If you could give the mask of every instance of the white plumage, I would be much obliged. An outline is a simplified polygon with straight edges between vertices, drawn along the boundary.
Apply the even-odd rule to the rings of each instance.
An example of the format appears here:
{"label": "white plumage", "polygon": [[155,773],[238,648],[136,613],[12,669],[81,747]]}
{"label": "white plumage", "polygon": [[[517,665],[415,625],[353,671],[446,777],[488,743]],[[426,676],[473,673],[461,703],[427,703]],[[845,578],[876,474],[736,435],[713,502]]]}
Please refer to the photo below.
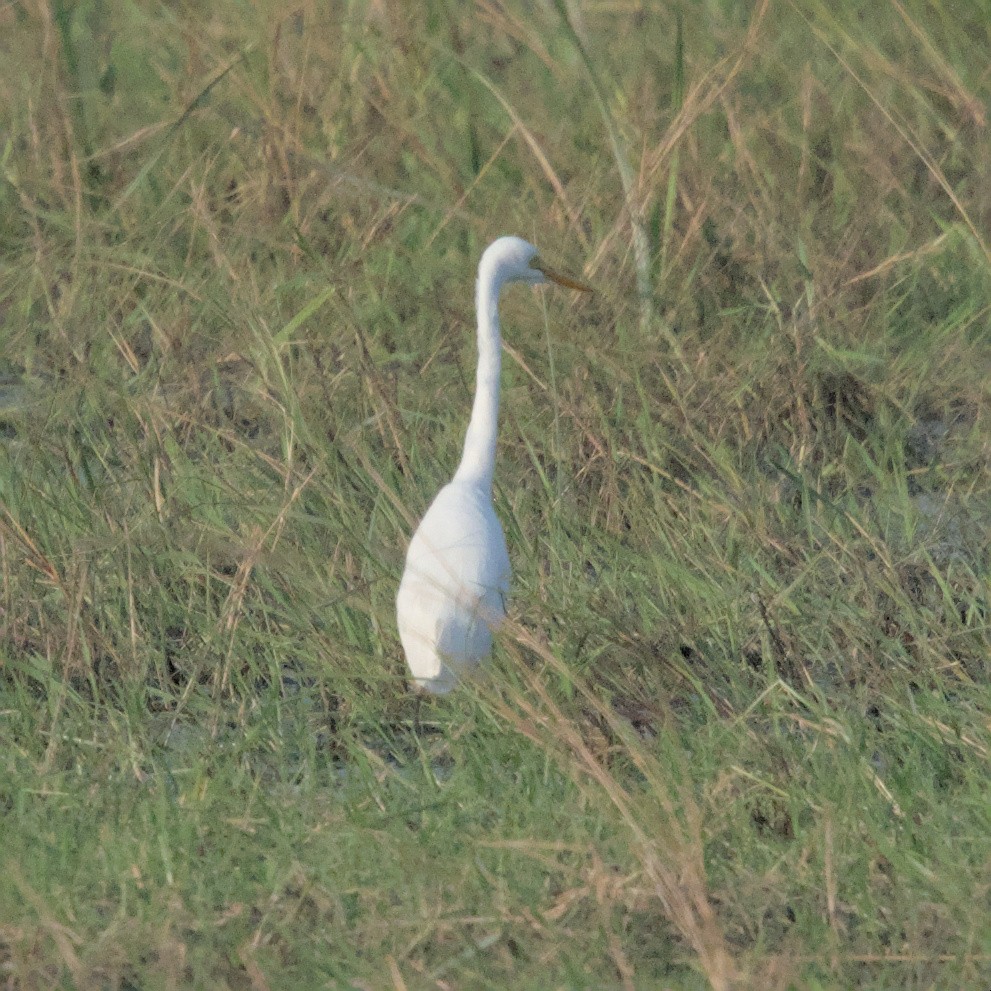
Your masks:
{"label": "white plumage", "polygon": [[476,290],[478,329],[478,360],[475,397],[461,461],[452,481],[440,490],[411,539],[397,599],[397,623],[409,667],[418,686],[439,694],[450,691],[461,677],[482,662],[492,651],[492,632],[505,616],[505,599],[509,591],[510,565],[503,531],[491,501],[496,448],[501,354],[498,312],[498,295],[505,284],[516,280],[536,284],[552,281],[588,292],[590,287],[543,266],[534,246],[516,237],[501,237],[487,248],[480,260]]}

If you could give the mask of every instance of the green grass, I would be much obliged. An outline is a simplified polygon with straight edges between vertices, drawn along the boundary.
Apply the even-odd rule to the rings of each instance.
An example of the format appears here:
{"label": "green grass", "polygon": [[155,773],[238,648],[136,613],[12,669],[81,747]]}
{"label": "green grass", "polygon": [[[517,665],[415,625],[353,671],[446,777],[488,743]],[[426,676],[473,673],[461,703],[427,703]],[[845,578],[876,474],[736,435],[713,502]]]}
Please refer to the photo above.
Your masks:
{"label": "green grass", "polygon": [[[159,5],[55,0],[0,9],[0,982],[12,989],[606,988],[931,989],[991,987],[991,639],[989,635],[991,164],[987,151],[991,32],[981,7],[938,2],[727,4],[301,4]],[[409,530],[457,463],[474,381],[472,279],[481,248],[501,233],[518,233],[597,285],[594,298],[513,290],[502,305],[507,347],[496,494],[515,570],[511,615],[488,680],[421,704],[410,694],[394,625],[394,598]]]}

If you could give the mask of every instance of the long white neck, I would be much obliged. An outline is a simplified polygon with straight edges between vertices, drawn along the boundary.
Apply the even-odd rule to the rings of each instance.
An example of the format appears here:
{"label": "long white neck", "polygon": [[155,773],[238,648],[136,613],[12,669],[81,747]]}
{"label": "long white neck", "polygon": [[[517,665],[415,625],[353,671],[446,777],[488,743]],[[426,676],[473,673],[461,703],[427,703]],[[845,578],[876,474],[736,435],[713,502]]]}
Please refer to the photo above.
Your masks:
{"label": "long white neck", "polygon": [[478,358],[475,395],[462,458],[454,477],[455,481],[475,484],[491,490],[494,472],[498,423],[501,350],[498,310],[498,295],[506,278],[497,265],[487,265],[484,256],[479,270],[476,288],[476,310],[478,326]]}

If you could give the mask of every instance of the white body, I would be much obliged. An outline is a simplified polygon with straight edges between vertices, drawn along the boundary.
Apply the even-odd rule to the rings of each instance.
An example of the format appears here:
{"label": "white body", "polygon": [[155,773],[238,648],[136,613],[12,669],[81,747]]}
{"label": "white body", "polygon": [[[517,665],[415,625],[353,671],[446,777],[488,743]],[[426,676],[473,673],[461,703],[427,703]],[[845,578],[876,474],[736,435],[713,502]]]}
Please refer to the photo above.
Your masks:
{"label": "white body", "polygon": [[418,685],[438,694],[452,690],[456,682],[491,653],[492,631],[505,616],[504,602],[509,589],[510,565],[503,531],[492,504],[490,493],[476,484],[454,481],[441,488],[411,541],[397,598],[397,614],[401,639],[409,667]]}
{"label": "white body", "polygon": [[453,480],[438,493],[412,538],[397,598],[397,619],[400,636],[411,673],[418,686],[439,694],[452,690],[458,678],[479,665],[492,651],[492,631],[505,616],[504,601],[509,589],[510,565],[503,531],[492,504],[492,486],[496,449],[501,351],[497,298],[503,285],[513,280],[539,284],[551,279],[579,289],[588,288],[542,267],[534,247],[516,237],[503,237],[489,245],[480,261],[476,291],[478,330],[478,361],[475,396],[461,461]]}

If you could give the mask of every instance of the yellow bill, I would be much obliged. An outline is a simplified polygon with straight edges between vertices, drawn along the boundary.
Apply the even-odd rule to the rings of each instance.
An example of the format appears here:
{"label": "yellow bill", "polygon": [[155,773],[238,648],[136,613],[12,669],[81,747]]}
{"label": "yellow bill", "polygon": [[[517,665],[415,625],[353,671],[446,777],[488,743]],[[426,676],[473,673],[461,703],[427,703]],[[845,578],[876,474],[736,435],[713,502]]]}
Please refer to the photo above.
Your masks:
{"label": "yellow bill", "polygon": [[555,270],[544,264],[541,259],[537,258],[530,262],[531,267],[539,271],[549,280],[566,287],[580,291],[587,292],[594,292],[594,289],[589,285],[573,277]]}

